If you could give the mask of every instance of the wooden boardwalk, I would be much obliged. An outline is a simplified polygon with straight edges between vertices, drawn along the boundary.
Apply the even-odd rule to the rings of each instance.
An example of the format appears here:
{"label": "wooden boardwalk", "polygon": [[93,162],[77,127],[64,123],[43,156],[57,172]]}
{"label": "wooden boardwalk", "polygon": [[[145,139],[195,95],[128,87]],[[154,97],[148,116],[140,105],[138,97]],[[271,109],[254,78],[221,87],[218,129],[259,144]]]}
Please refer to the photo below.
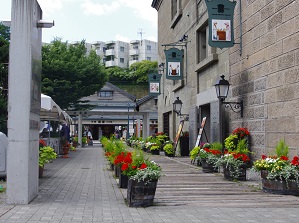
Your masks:
{"label": "wooden boardwalk", "polygon": [[223,179],[223,173],[203,173],[201,167],[191,164],[189,157],[180,157],[170,158],[162,155],[158,156],[151,155],[150,159],[155,160],[162,168],[165,175],[159,180],[155,198],[155,204],[159,206],[178,206],[183,205],[205,207],[224,207],[237,208],[244,207],[248,208],[267,207],[271,208],[280,207],[299,207],[299,197],[288,195],[276,195],[263,192],[261,188],[261,180],[257,173],[253,174],[253,172],[248,175],[252,178],[243,182],[234,182]]}

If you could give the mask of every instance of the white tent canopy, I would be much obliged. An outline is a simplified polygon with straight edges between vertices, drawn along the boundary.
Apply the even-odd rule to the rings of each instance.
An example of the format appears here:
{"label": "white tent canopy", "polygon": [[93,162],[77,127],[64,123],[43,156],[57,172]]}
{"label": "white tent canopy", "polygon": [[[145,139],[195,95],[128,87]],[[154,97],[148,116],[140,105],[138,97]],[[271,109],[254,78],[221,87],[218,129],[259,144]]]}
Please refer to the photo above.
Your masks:
{"label": "white tent canopy", "polygon": [[60,121],[65,121],[69,123],[71,123],[72,122],[72,118],[55,103],[53,99],[49,96],[42,94],[41,95],[41,103],[40,118],[41,120]]}

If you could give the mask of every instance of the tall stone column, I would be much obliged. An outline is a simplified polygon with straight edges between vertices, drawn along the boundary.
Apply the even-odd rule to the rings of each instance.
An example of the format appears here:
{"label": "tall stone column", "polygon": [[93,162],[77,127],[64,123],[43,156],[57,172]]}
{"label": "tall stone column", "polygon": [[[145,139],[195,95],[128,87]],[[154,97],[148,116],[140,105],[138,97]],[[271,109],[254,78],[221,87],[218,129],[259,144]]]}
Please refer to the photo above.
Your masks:
{"label": "tall stone column", "polygon": [[42,16],[42,12],[36,0],[12,0],[11,36],[10,47],[9,70],[8,118],[8,139],[9,141],[7,155],[7,203],[12,204],[27,204],[38,195],[38,186],[39,132],[39,118],[41,95],[40,87],[41,85],[41,29],[37,27],[37,21],[41,20]]}

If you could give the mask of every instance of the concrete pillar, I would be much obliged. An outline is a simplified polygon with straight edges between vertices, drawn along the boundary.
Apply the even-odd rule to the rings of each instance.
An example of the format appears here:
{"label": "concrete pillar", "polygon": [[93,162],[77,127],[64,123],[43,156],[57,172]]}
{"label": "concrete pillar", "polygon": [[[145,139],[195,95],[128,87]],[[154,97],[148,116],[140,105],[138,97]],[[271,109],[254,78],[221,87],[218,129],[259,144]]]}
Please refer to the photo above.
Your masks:
{"label": "concrete pillar", "polygon": [[140,137],[141,126],[141,122],[139,118],[137,120],[136,126],[137,124],[137,128],[135,129],[137,129],[136,136],[139,137]]}
{"label": "concrete pillar", "polygon": [[38,195],[38,187],[39,131],[39,118],[41,95],[40,97],[41,75],[41,29],[37,28],[37,21],[42,18],[42,12],[36,0],[12,0],[11,36],[10,47],[9,70],[8,118],[8,142],[9,140],[7,155],[7,203],[12,204],[27,204]]}
{"label": "concrete pillar", "polygon": [[149,113],[144,113],[143,118],[143,134],[142,134],[144,139],[148,137],[149,137],[150,129],[149,131],[150,127]]}

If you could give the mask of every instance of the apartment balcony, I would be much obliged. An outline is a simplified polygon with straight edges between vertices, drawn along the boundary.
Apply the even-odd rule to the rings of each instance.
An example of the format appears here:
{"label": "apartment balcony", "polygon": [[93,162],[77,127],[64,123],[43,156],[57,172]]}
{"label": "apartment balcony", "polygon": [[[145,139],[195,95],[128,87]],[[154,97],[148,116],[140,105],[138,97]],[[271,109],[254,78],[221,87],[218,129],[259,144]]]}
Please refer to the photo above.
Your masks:
{"label": "apartment balcony", "polygon": [[140,61],[138,60],[131,60],[129,61],[129,65],[130,67],[133,63],[138,62]]}
{"label": "apartment balcony", "polygon": [[114,56],[115,54],[115,50],[113,49],[107,49],[105,52],[105,56]]}
{"label": "apartment balcony", "polygon": [[106,61],[105,63],[105,67],[110,67],[115,66],[115,61]]}
{"label": "apartment balcony", "polygon": [[129,55],[139,55],[139,49],[131,49],[133,50],[129,50]]}
{"label": "apartment balcony", "polygon": [[115,41],[108,41],[107,40],[106,45],[110,45],[115,44]]}
{"label": "apartment balcony", "polygon": [[130,44],[137,44],[141,41],[137,40],[134,40],[130,41]]}

